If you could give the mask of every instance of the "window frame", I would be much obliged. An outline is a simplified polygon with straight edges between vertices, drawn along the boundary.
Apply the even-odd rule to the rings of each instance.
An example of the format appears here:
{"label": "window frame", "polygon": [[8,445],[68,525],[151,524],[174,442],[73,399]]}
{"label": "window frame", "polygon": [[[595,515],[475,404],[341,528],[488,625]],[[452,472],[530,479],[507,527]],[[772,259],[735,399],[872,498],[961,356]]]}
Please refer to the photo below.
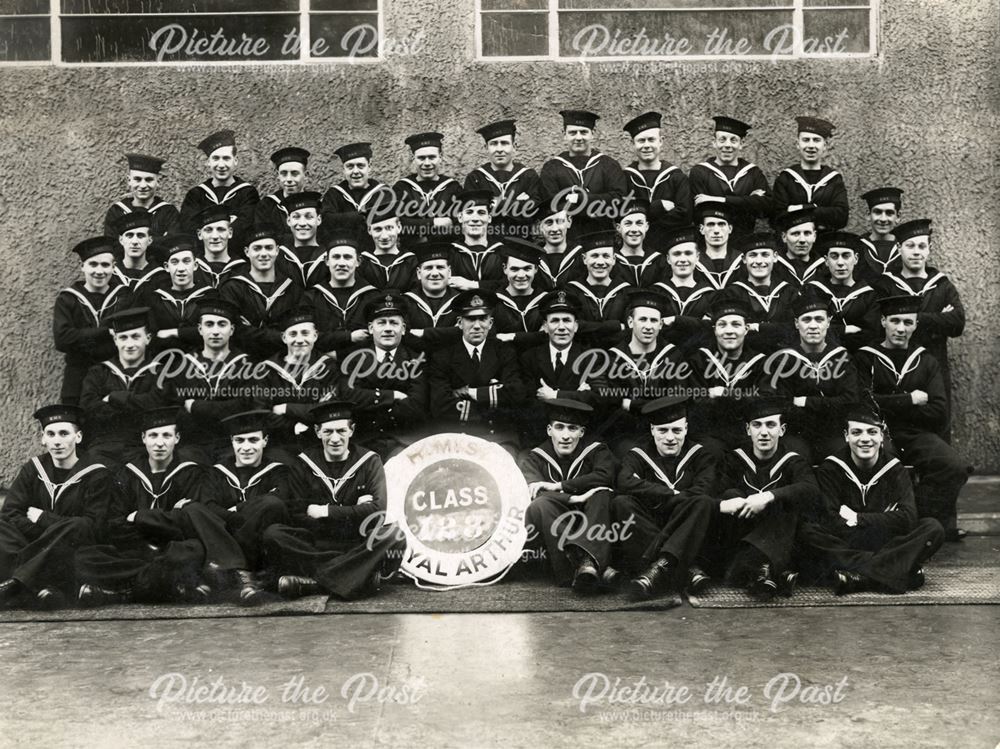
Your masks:
{"label": "window frame", "polygon": [[19,67],[57,67],[78,68],[167,66],[180,68],[195,67],[222,68],[267,65],[280,65],[369,64],[385,61],[385,0],[376,0],[375,11],[330,10],[318,11],[311,10],[311,0],[298,0],[298,9],[286,11],[250,11],[232,15],[286,15],[297,14],[299,38],[303,40],[311,39],[311,14],[324,15],[337,15],[363,12],[374,13],[376,17],[377,55],[366,57],[334,56],[328,57],[313,57],[310,53],[311,44],[300,44],[299,55],[296,59],[269,60],[265,59],[243,60],[166,60],[69,62],[62,59],[62,17],[102,17],[118,15],[132,17],[144,17],[161,16],[167,19],[181,19],[192,16],[225,14],[203,12],[181,13],[90,13],[82,14],[62,12],[62,0],[49,0],[49,12],[45,14],[28,14],[0,15],[0,18],[48,18],[50,29],[50,59],[0,61],[0,69]]}
{"label": "window frame", "polygon": [[[559,9],[560,0],[546,0],[549,8],[542,10],[482,10],[482,0],[475,0],[475,62],[480,63],[528,62],[543,61],[559,63],[683,62],[732,61],[871,60],[879,58],[880,0],[842,0],[834,5],[812,5],[807,10],[861,10],[865,7],[858,2],[866,2],[869,10],[869,51],[844,53],[806,53],[803,48],[803,23],[806,0],[792,0],[793,49],[790,54],[769,54],[747,55],[724,54],[712,55],[650,55],[564,56],[560,54],[559,12],[572,12],[585,9]],[[513,13],[548,15],[548,53],[543,55],[483,56],[483,15],[500,15]],[[706,6],[712,0],[704,0],[705,6],[677,9],[677,13],[718,9]],[[775,10],[768,6],[756,6],[742,10]],[[627,9],[590,8],[586,11],[601,10],[621,11]]]}

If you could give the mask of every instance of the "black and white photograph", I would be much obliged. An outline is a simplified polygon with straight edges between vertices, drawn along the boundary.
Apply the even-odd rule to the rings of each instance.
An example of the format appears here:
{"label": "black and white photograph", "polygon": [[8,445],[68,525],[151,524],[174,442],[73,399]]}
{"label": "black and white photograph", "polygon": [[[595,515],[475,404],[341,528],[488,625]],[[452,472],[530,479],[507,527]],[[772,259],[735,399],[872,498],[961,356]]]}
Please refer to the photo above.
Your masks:
{"label": "black and white photograph", "polygon": [[1000,396],[995,369],[1000,358],[1000,4],[983,0],[227,0],[0,0],[0,226],[3,256],[0,321],[0,747],[236,746],[479,747],[1000,747]]}

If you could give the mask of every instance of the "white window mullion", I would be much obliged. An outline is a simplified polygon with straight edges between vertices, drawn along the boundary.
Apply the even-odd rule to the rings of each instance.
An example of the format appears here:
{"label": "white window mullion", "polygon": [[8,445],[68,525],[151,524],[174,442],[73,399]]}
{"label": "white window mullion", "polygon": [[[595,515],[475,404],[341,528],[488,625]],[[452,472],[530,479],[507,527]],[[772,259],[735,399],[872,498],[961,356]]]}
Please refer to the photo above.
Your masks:
{"label": "white window mullion", "polygon": [[549,0],[548,27],[548,55],[550,59],[556,59],[560,56],[559,41],[559,29],[558,12],[559,0]]}
{"label": "white window mullion", "polygon": [[56,65],[61,64],[61,0],[50,0],[50,54],[51,62]]}
{"label": "white window mullion", "polygon": [[310,0],[299,0],[299,33],[300,37],[299,60],[304,61],[311,59],[311,21],[309,12],[310,8]]}
{"label": "white window mullion", "polygon": [[804,0],[793,0],[793,47],[792,56],[797,58],[804,56],[804,15],[803,10]]}

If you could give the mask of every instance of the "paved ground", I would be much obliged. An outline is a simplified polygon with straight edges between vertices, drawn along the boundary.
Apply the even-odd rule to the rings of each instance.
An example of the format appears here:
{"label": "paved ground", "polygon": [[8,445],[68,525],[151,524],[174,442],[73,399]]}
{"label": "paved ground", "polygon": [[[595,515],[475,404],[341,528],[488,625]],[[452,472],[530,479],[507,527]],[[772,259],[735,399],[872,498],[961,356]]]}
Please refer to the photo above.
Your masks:
{"label": "paved ground", "polygon": [[[0,746],[77,746],[359,746],[533,747],[537,746],[886,747],[995,747],[1000,742],[998,605],[770,610],[696,610],[686,607],[662,613],[453,615],[367,615],[250,619],[10,624],[0,626],[0,654],[5,672],[0,684]],[[724,679],[729,692],[706,694],[707,687]]]}

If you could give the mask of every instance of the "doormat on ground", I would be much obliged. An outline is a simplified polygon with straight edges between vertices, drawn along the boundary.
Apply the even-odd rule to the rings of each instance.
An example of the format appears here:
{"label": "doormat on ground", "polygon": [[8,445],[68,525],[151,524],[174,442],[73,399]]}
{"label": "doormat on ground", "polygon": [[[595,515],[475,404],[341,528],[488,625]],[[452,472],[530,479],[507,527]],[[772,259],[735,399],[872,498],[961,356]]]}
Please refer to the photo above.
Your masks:
{"label": "doormat on ground", "polygon": [[837,596],[827,587],[803,587],[796,589],[791,597],[779,597],[767,602],[760,601],[740,590],[721,586],[708,589],[702,595],[689,597],[690,604],[697,608],[814,607],[857,606],[938,605],[1000,604],[1000,566],[975,566],[967,563],[962,565],[925,567],[926,583],[922,588],[902,594],[866,592]]}
{"label": "doormat on ground", "polygon": [[318,595],[287,602],[275,596],[273,600],[257,607],[242,607],[235,603],[215,603],[203,605],[168,604],[141,604],[113,605],[88,609],[65,608],[52,611],[39,611],[20,609],[0,611],[0,623],[39,621],[82,621],[226,618],[265,616],[280,616],[324,613],[327,597]]}

